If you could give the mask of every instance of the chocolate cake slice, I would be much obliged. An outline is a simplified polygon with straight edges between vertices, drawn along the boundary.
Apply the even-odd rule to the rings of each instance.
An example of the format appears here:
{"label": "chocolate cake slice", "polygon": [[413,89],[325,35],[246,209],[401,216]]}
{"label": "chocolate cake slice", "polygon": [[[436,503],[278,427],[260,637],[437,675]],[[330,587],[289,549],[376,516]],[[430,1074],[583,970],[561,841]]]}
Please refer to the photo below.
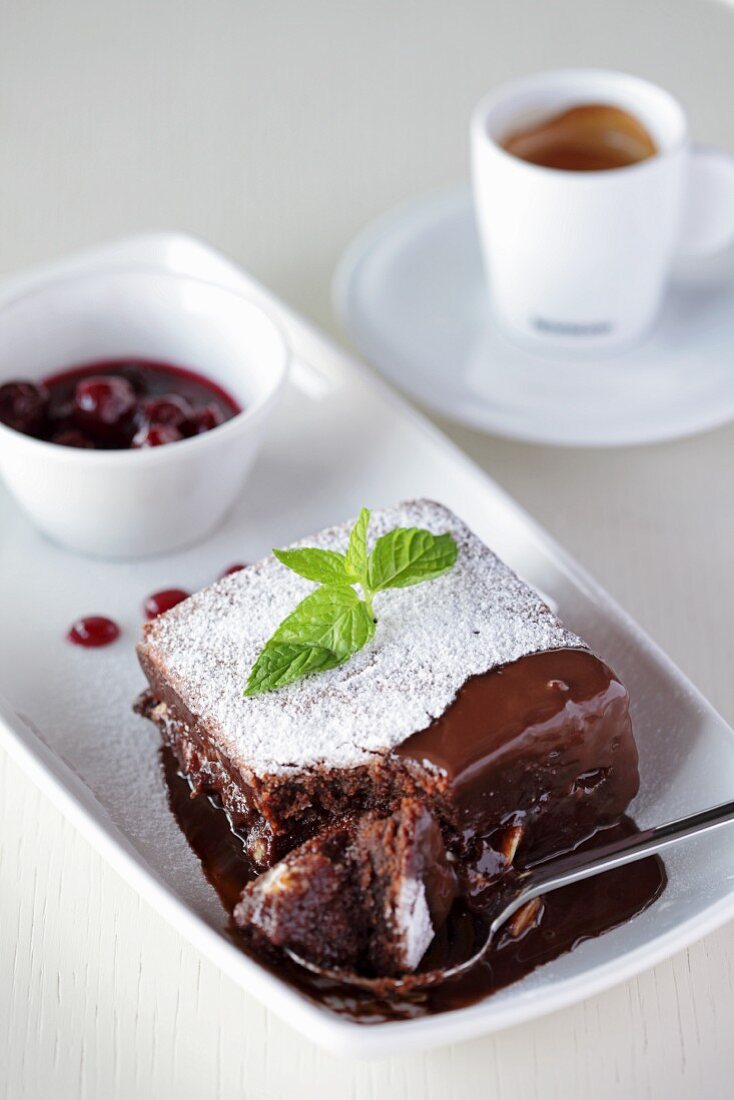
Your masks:
{"label": "chocolate cake slice", "polygon": [[[138,653],[150,686],[138,708],[157,724],[195,790],[218,794],[256,867],[264,869],[308,837],[350,815],[373,811],[385,820],[406,797],[420,800],[437,820],[454,855],[464,858],[504,826],[522,825],[522,844],[529,852],[556,851],[572,846],[597,827],[617,821],[638,789],[637,759],[624,687],[605,664],[447,508],[429,501],[415,501],[373,513],[370,531],[373,539],[398,526],[451,532],[459,548],[455,568],[428,584],[381,592],[375,608],[379,626],[372,640],[345,664],[267,694],[244,698],[243,689],[257,654],[278,625],[314,586],[270,557],[214,584],[145,626]],[[296,544],[345,551],[351,524],[342,524]]]}
{"label": "chocolate cake slice", "polygon": [[456,877],[447,857],[440,827],[420,802],[405,799],[394,813],[383,819],[374,813],[330,827],[297,848],[247,886],[234,912],[235,922],[255,938],[261,937],[279,948],[288,948],[322,967],[383,976],[397,976],[415,969],[447,916],[456,893]]}

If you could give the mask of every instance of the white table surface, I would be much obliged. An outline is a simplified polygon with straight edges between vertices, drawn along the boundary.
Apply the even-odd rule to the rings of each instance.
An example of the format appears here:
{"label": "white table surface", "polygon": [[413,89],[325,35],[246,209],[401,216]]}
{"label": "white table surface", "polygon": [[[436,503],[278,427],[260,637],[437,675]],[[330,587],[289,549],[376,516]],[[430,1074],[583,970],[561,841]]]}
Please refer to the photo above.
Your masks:
{"label": "white table surface", "polygon": [[[688,104],[696,136],[734,149],[733,97],[734,12],[705,0],[150,0],[0,0],[0,275],[128,232],[174,227],[199,235],[231,255],[303,312],[331,330],[330,275],[342,248],[371,217],[420,191],[453,183],[466,177],[466,119],[479,93],[509,75],[560,64],[602,64],[640,72],[666,84]],[[105,865],[12,762],[0,754],[0,1096],[9,1098],[222,1097],[376,1100],[506,1098],[729,1097],[734,1087],[734,924],[633,981],[555,1016],[489,1038],[406,1058],[367,1064],[336,1061],[281,1024],[186,944]],[[504,443],[446,425],[448,432],[567,546],[667,650],[730,721],[734,720],[731,625],[734,603],[734,482],[731,476],[734,426],[686,442],[614,452],[554,450]]]}

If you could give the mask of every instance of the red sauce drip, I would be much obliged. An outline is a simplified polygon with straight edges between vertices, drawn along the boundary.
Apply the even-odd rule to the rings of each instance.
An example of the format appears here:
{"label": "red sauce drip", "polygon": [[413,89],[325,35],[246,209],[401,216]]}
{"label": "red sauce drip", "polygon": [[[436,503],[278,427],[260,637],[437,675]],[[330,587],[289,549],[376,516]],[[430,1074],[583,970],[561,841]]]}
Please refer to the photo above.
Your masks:
{"label": "red sauce drip", "polygon": [[102,616],[87,616],[76,621],[69,630],[66,639],[74,644],[87,648],[96,648],[108,645],[115,641],[120,635],[120,627],[112,620]]}
{"label": "red sauce drip", "polygon": [[238,572],[244,569],[245,565],[241,563],[235,563],[230,566],[221,573],[219,579],[222,579],[227,576]]}
{"label": "red sauce drip", "polygon": [[154,593],[147,597],[144,603],[144,612],[147,619],[152,620],[171,609],[190,596],[190,593],[182,589],[172,588]]}

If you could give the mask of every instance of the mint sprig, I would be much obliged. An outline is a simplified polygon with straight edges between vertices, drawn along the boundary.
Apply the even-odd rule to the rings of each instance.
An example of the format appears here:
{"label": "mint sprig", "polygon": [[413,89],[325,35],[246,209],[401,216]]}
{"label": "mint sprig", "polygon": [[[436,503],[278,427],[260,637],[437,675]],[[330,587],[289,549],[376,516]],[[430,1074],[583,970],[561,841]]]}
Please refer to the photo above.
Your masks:
{"label": "mint sprig", "polygon": [[289,550],[273,550],[274,556],[283,564],[293,571],[309,580],[324,584],[344,585],[349,583],[345,555],[332,551],[314,548],[300,548]]}
{"label": "mint sprig", "polygon": [[280,625],[261,651],[250,673],[244,694],[251,696],[278,689],[304,677],[342,664],[367,644],[375,632],[374,598],[381,590],[406,587],[434,579],[452,568],[458,556],[458,549],[451,533],[436,535],[421,528],[397,528],[380,537],[370,553],[367,540],[370,512],[363,508],[350,534],[346,554],[317,548],[301,548],[273,551],[279,561],[298,574],[321,585],[302,600]]}
{"label": "mint sprig", "polygon": [[358,518],[350,533],[345,563],[348,574],[356,581],[362,583],[366,578],[368,563],[367,532],[370,519],[370,510],[362,508]]}

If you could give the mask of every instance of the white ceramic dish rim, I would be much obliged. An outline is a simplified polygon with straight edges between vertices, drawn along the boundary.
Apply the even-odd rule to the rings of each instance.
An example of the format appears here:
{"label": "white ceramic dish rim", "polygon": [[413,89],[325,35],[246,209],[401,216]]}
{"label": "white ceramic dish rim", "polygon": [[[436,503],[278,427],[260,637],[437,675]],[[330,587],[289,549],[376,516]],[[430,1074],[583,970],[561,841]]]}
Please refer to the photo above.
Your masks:
{"label": "white ceramic dish rim", "polygon": [[[224,433],[231,434],[260,419],[275,402],[286,380],[292,358],[292,351],[285,332],[269,311],[257,302],[236,290],[212,280],[168,271],[151,263],[100,269],[99,274],[126,275],[153,275],[176,282],[184,281],[221,292],[239,300],[266,320],[274,336],[281,346],[280,362],[260,396],[217,428],[217,439],[221,442]],[[63,448],[63,456],[66,461],[121,468],[130,463],[150,465],[154,463],[171,462],[181,455],[181,448],[185,446],[187,455],[192,447],[202,448],[213,444],[211,431],[177,441],[176,448],[164,447],[102,451],[69,447]],[[0,313],[22,303],[36,293],[50,289],[70,278],[81,279],[90,277],[88,272],[83,271],[42,279],[4,301],[0,306]],[[58,457],[59,448],[57,444],[20,433],[0,422],[0,436],[33,449],[41,448],[52,458]]]}
{"label": "white ceramic dish rim", "polygon": [[[424,386],[416,384],[409,373],[400,374],[398,369],[385,369],[374,355],[374,343],[371,348],[353,323],[351,304],[356,274],[375,249],[408,217],[414,217],[437,206],[452,210],[457,204],[472,205],[471,190],[466,183],[451,187],[436,188],[407,198],[370,221],[350,242],[340,257],[332,281],[332,307],[342,329],[356,349],[369,361],[389,385],[397,387],[410,398],[450,420],[495,437],[537,446],[601,449],[652,445],[691,437],[723,427],[734,419],[734,397],[711,405],[687,424],[672,430],[664,423],[648,425],[644,431],[630,432],[619,438],[602,438],[563,439],[556,433],[535,427],[530,431],[508,427],[489,405],[461,396],[448,408],[443,404],[444,390],[437,398]],[[615,355],[599,353],[599,358],[606,362]],[[505,335],[497,329],[497,336],[505,341]]]}
{"label": "white ceramic dish rim", "polygon": [[[640,973],[717,928],[734,916],[734,892],[709,906],[703,914],[689,918],[648,944],[623,953],[622,957],[591,968],[574,977],[558,980],[547,987],[523,991],[497,1008],[491,997],[467,1008],[420,1019],[362,1025],[340,1017],[308,999],[242,953],[172,893],[114,823],[88,787],[58,755],[47,747],[29,722],[0,699],[0,743],[109,863],[182,934],[215,964],[284,1019],[332,1053],[355,1057],[383,1057],[471,1038],[528,1021],[601,992]],[[515,501],[492,483],[492,492],[504,497],[531,534],[537,533],[557,567],[599,604],[604,614],[616,620],[663,668],[672,673],[693,702],[712,714],[713,708],[653,641],[632,620]],[[350,366],[369,378],[384,400],[400,410],[401,416],[439,443],[480,485],[491,481],[475,464],[418,413],[356,361],[350,359]]]}

